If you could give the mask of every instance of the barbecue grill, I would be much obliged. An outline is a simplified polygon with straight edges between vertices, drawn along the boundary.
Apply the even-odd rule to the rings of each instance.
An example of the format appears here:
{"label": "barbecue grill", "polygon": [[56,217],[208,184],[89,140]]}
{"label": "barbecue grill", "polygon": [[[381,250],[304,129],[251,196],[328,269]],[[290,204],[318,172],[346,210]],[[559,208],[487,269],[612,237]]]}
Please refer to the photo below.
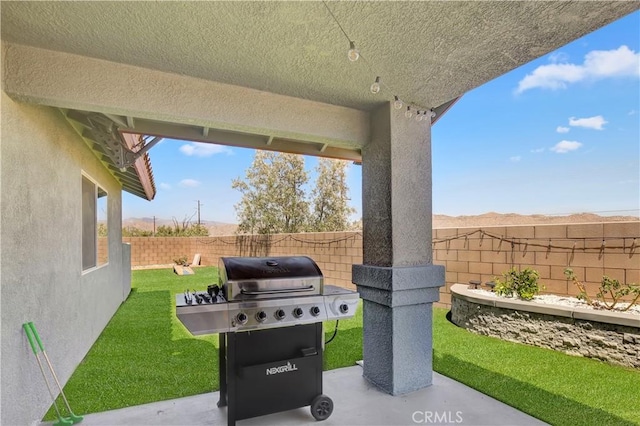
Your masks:
{"label": "barbecue grill", "polygon": [[219,407],[227,406],[228,426],[239,420],[307,406],[311,406],[311,413],[316,420],[324,420],[331,415],[333,408],[332,400],[322,393],[322,360],[324,345],[323,321],[353,317],[356,310],[359,296],[357,292],[334,286],[325,285],[322,273],[316,263],[306,256],[260,258],[234,257],[221,257],[219,267],[219,285],[210,285],[206,292],[186,292],[176,296],[176,315],[193,335],[219,333],[220,393]]}

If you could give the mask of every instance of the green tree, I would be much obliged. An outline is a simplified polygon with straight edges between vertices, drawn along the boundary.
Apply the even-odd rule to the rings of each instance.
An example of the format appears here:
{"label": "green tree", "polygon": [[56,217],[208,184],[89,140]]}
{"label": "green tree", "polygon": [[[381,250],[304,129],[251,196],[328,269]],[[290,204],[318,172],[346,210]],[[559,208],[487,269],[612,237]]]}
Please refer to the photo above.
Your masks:
{"label": "green tree", "polygon": [[253,163],[247,171],[245,179],[235,178],[231,187],[238,190],[242,193],[242,200],[235,206],[239,221],[238,232],[255,234],[294,233],[300,232],[306,229],[309,214],[309,207],[303,187],[308,181],[308,175],[304,168],[304,158],[300,155],[263,151],[256,151]]}
{"label": "green tree", "polygon": [[337,231],[347,230],[350,226],[349,218],[356,210],[348,205],[349,197],[346,179],[347,161],[324,159],[320,159],[316,169],[318,175],[314,189],[312,191],[312,214],[309,229],[316,232]]}

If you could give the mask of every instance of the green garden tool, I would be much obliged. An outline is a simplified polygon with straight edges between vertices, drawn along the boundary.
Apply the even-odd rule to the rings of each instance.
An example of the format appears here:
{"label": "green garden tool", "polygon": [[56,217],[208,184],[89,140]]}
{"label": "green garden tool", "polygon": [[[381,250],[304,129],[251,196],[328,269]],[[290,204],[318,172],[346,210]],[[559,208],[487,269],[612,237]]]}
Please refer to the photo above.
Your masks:
{"label": "green garden tool", "polygon": [[[83,420],[83,416],[78,416],[73,413],[51,363],[47,355],[42,342],[33,322],[31,322],[22,324],[37,361],[49,392],[53,401],[53,404],[58,417],[58,421],[54,423],[54,426],[66,426],[79,423]],[[62,417],[56,402],[56,398],[47,378],[38,353],[38,349],[34,341],[34,336],[40,350],[42,353],[49,367],[51,373],[59,389],[68,411],[70,417]]]}

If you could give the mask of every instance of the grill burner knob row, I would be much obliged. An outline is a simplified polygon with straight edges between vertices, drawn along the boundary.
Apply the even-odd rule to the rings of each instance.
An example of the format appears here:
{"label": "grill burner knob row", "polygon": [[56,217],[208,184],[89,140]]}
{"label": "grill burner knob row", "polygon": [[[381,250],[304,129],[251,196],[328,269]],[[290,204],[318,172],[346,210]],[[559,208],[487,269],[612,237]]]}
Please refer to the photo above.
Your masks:
{"label": "grill burner knob row", "polygon": [[285,310],[279,309],[274,313],[276,319],[279,320],[280,320],[284,319],[286,315],[284,311]]}
{"label": "grill burner knob row", "polygon": [[311,315],[314,316],[318,316],[320,313],[320,308],[317,306],[313,306],[310,310]]}
{"label": "grill burner knob row", "polygon": [[242,325],[246,324],[248,320],[248,318],[246,314],[242,312],[241,312],[237,314],[236,319],[239,324]]}
{"label": "grill burner knob row", "polygon": [[258,311],[260,312],[256,313],[256,318],[258,322],[263,322],[266,320],[267,316],[266,312],[262,311]]}
{"label": "grill burner knob row", "polygon": [[300,307],[298,307],[294,309],[293,312],[294,317],[299,318],[303,316],[304,312]]}

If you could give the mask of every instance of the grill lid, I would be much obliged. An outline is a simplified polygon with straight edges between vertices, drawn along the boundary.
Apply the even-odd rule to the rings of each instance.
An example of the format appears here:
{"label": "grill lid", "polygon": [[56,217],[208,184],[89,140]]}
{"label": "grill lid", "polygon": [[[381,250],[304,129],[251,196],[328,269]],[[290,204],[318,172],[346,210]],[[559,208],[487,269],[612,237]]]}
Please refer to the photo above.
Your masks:
{"label": "grill lid", "polygon": [[230,281],[259,280],[265,279],[294,278],[322,277],[322,273],[316,263],[310,258],[306,256],[289,256],[285,257],[223,257],[220,259],[225,271],[226,279]]}

